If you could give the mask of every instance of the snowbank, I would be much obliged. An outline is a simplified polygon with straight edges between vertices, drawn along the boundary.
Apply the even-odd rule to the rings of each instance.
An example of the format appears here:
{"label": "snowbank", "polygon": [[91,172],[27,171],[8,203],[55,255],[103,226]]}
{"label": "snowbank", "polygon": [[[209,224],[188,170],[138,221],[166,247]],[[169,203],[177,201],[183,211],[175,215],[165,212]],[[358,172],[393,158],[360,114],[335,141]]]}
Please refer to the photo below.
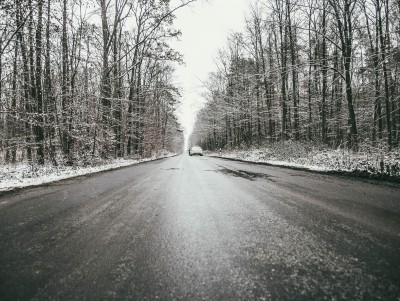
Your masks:
{"label": "snowbank", "polygon": [[388,152],[380,151],[369,148],[359,152],[340,149],[335,150],[315,148],[291,142],[279,143],[266,147],[245,149],[225,150],[221,152],[206,152],[206,155],[217,156],[250,162],[263,163],[279,166],[284,166],[305,169],[313,171],[334,172],[340,172],[348,174],[360,175],[372,178],[393,179],[400,182],[400,150]]}
{"label": "snowbank", "polygon": [[136,159],[116,159],[94,166],[59,166],[45,165],[45,166],[26,164],[4,165],[0,165],[0,192],[13,190],[13,189],[31,186],[40,185],[65,179],[94,173],[107,170],[110,170],[143,162],[150,161],[162,158],[169,157],[176,155],[171,153],[165,153],[160,156],[154,156],[150,158]]}

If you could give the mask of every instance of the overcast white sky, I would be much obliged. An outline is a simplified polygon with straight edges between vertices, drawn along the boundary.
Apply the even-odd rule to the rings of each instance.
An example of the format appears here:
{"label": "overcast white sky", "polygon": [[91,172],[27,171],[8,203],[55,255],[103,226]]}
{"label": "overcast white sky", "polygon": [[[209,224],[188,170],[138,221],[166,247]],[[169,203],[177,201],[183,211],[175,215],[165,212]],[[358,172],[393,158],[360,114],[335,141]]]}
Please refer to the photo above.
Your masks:
{"label": "overcast white sky", "polygon": [[[219,49],[223,48],[226,44],[229,33],[243,30],[246,11],[249,5],[249,0],[199,0],[188,7],[182,8],[176,12],[175,27],[182,31],[182,35],[179,42],[175,42],[171,45],[183,55],[186,64],[183,66],[178,66],[175,79],[175,83],[182,88],[182,104],[178,111],[178,116],[185,130],[186,136],[190,134],[195,120],[195,115],[205,101],[201,96],[202,90],[202,82],[207,80],[209,73],[216,70],[215,61]],[[171,2],[171,7],[180,2],[180,0],[175,0]]]}

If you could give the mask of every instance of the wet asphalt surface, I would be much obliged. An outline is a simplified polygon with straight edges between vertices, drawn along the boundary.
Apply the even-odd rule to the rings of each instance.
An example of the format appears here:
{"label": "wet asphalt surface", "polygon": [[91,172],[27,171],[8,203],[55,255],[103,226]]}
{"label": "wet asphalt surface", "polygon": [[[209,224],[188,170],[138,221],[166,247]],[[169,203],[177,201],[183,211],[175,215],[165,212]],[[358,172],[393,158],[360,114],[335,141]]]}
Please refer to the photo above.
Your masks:
{"label": "wet asphalt surface", "polygon": [[0,300],[283,300],[400,300],[400,188],[395,185],[244,163],[214,158],[181,156],[140,164],[132,167],[64,181],[49,186],[26,189],[0,196]]}

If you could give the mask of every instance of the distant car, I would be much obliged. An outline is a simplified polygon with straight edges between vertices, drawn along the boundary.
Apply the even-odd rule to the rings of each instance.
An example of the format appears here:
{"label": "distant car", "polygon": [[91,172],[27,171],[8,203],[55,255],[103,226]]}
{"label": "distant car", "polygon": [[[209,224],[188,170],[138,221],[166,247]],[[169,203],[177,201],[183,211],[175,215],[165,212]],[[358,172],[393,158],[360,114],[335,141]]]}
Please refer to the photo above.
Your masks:
{"label": "distant car", "polygon": [[198,155],[203,156],[203,151],[201,147],[199,146],[194,146],[189,149],[189,154],[190,156],[194,155]]}

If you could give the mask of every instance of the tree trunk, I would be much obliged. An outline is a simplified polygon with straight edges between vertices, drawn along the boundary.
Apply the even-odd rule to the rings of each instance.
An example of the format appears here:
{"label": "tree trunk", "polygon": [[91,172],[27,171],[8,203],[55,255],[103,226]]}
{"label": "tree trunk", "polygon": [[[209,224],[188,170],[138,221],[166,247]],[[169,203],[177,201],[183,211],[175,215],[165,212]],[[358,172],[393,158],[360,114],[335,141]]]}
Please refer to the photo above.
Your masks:
{"label": "tree trunk", "polygon": [[321,113],[321,137],[323,143],[327,143],[327,130],[326,109],[327,87],[327,78],[328,64],[327,59],[326,32],[326,0],[323,0],[323,4],[322,27],[322,81],[322,90]]}
{"label": "tree trunk", "polygon": [[56,119],[55,116],[56,112],[55,110],[56,102],[53,93],[52,81],[51,76],[51,68],[50,53],[51,49],[50,36],[50,29],[51,7],[51,1],[48,1],[47,8],[47,14],[46,37],[46,46],[45,61],[44,84],[44,93],[46,96],[47,101],[46,108],[47,118],[46,122],[49,126],[48,134],[49,144],[49,154],[53,165],[56,166],[58,165],[56,158],[56,151],[53,141],[55,138]]}
{"label": "tree trunk", "polygon": [[292,74],[292,92],[293,106],[294,128],[294,137],[297,142],[299,139],[299,119],[297,89],[297,75],[296,52],[296,39],[295,35],[293,31],[291,17],[291,9],[290,2],[291,1],[287,0],[287,12],[288,32],[290,47],[291,62]]}
{"label": "tree trunk", "polygon": [[353,41],[352,20],[355,3],[350,0],[344,0],[343,9],[339,6],[338,2],[332,0],[328,0],[334,10],[341,44],[341,48],[344,64],[344,70],[345,74],[344,76],[346,91],[346,97],[348,109],[349,119],[348,121],[349,125],[348,137],[349,141],[349,149],[358,150],[358,134],[353,100],[352,79],[352,62],[351,64],[353,47],[352,43]]}
{"label": "tree trunk", "polygon": [[70,145],[70,141],[69,124],[70,123],[68,111],[70,110],[70,97],[69,88],[70,84],[69,75],[68,49],[67,21],[67,8],[68,0],[63,0],[63,9],[62,32],[62,81],[61,85],[62,95],[62,102],[61,106],[62,110],[62,123],[59,128],[61,132],[62,148],[64,156],[64,161],[71,161]]}
{"label": "tree trunk", "polygon": [[391,118],[390,97],[388,73],[386,59],[386,38],[383,32],[383,28],[381,12],[381,0],[376,0],[376,5],[378,20],[378,25],[379,37],[381,49],[381,53],[383,73],[384,79],[385,101],[387,132],[388,146],[390,150],[392,146],[392,135]]}
{"label": "tree trunk", "polygon": [[38,0],[38,22],[36,32],[36,94],[37,116],[37,122],[35,126],[36,135],[37,153],[37,158],[38,164],[43,165],[45,160],[44,155],[44,132],[43,125],[44,127],[43,110],[43,101],[42,78],[42,31],[43,23],[42,25],[43,9],[43,0]]}

